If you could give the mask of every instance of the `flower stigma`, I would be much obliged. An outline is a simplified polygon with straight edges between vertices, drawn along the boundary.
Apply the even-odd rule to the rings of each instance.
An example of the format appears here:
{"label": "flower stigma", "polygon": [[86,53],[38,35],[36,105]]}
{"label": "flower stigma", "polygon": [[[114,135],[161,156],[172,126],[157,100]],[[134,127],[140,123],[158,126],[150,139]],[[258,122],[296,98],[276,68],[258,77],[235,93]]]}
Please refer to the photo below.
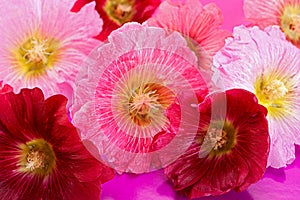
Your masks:
{"label": "flower stigma", "polygon": [[207,136],[208,136],[210,141],[214,144],[213,150],[215,150],[215,151],[220,149],[224,146],[222,145],[226,145],[227,141],[227,135],[226,137],[227,133],[224,130],[220,129],[212,128],[208,130]]}
{"label": "flower stigma", "polygon": [[266,101],[273,102],[278,99],[283,97],[288,93],[288,89],[287,89],[282,81],[275,79],[268,83],[264,86],[263,86],[262,90],[264,97]]}
{"label": "flower stigma", "polygon": [[174,94],[165,87],[159,84],[151,83],[149,83],[137,88],[132,94],[129,100],[129,104],[128,109],[130,116],[134,123],[141,126],[145,126],[151,123],[151,118],[155,117],[155,112],[167,107],[174,101],[174,97],[173,96]]}
{"label": "flower stigma", "polygon": [[210,127],[203,131],[203,135],[205,135],[200,137],[201,149],[200,147],[199,157],[204,157],[208,156],[210,158],[217,156],[220,156],[226,153],[229,153],[231,149],[235,146],[236,142],[237,129],[232,125],[232,123],[225,119],[225,123],[221,121],[216,121],[211,123]]}
{"label": "flower stigma", "polygon": [[121,25],[127,22],[131,21],[134,14],[134,10],[133,8],[135,1],[133,0],[107,0],[105,5],[104,6],[104,10],[107,14],[111,20],[112,20],[119,25]]}
{"label": "flower stigma", "polygon": [[23,171],[44,176],[47,175],[52,172],[54,167],[55,167],[56,161],[55,153],[54,152],[51,145],[43,139],[36,139],[21,145],[21,158],[20,163],[21,169],[19,170]]}
{"label": "flower stigma", "polygon": [[31,36],[19,45],[13,52],[13,59],[19,67],[18,68],[19,71],[28,78],[32,76],[36,76],[39,75],[44,74],[47,70],[52,68],[54,63],[58,60],[59,54],[59,42],[54,39],[44,38],[40,36]]}
{"label": "flower stigma", "polygon": [[[292,92],[291,86],[292,82],[291,80],[287,80],[286,78],[275,78],[275,75],[270,74],[269,76],[262,76],[257,79],[254,85],[255,91],[255,93],[258,99],[260,104],[261,104],[267,108],[270,115],[274,117],[281,117],[288,113],[286,109],[290,102],[289,102],[288,98]],[[289,81],[290,83],[287,82]]]}
{"label": "flower stigma", "polygon": [[45,49],[47,49],[47,45],[46,45],[45,41],[39,41],[35,38],[31,38],[33,39],[30,41],[31,48],[23,50],[27,53],[25,53],[24,57],[27,61],[27,63],[31,63],[37,65],[35,64],[42,63],[44,66],[48,61],[48,56],[51,54]]}

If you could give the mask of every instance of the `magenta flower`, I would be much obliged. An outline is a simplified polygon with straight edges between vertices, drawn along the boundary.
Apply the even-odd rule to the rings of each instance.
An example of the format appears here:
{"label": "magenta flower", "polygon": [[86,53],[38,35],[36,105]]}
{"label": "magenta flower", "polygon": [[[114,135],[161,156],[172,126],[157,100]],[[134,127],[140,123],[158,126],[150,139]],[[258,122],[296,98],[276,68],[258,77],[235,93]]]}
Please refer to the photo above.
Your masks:
{"label": "magenta flower", "polygon": [[254,25],[258,25],[259,27],[263,29],[270,25],[279,25],[281,29],[285,34],[287,39],[299,48],[300,48],[300,0],[271,0],[273,1],[267,0],[244,0],[244,10],[246,18]]}
{"label": "magenta flower", "polygon": [[300,91],[300,76],[299,72],[300,66],[300,50],[285,40],[284,34],[280,31],[279,27],[270,27],[263,31],[256,27],[248,28],[242,27],[235,28],[234,33],[234,38],[228,39],[225,46],[215,57],[215,64],[218,68],[225,88],[243,88],[256,94],[260,104],[264,105],[268,110],[269,131],[271,138],[270,157],[269,155],[268,165],[276,168],[283,167],[293,162],[295,158],[295,148],[294,144],[300,144],[300,103],[299,99]]}
{"label": "magenta flower", "polygon": [[223,17],[221,12],[219,8],[213,3],[208,4],[204,6],[201,4],[199,0],[187,0],[183,3],[182,1],[175,1],[167,0],[162,3],[153,17],[148,20],[147,23],[152,26],[156,26],[164,28],[171,31],[177,31],[183,35],[187,41],[190,47],[194,52],[197,56],[199,60],[199,67],[206,69],[210,69],[212,62],[212,58],[218,50],[224,46],[225,42],[225,38],[231,34],[224,30],[220,29],[223,21]]}
{"label": "magenta flower", "polygon": [[[197,59],[189,48],[183,37],[177,33],[170,33],[160,28],[143,26],[137,23],[128,23],[112,33],[108,39],[108,43],[104,44],[95,50],[80,74],[74,96],[75,102],[72,110],[73,122],[80,130],[82,138],[93,142],[106,162],[119,171],[140,173],[148,171],[152,168],[159,168],[176,159],[188,146],[189,140],[183,143],[176,138],[188,132],[192,135],[196,133],[198,112],[192,105],[196,105],[203,100],[208,92],[208,87],[197,67]],[[154,146],[151,142],[161,134],[166,134],[171,137]]]}
{"label": "magenta flower", "polygon": [[0,94],[0,163],[1,169],[0,173],[1,199],[43,199],[47,200],[60,199],[70,200],[77,199],[79,200],[84,199],[99,200],[101,188],[101,184],[113,178],[114,171],[100,162],[89,153],[84,146],[79,137],[76,128],[69,122],[66,107],[67,99],[61,95],[54,95],[45,100],[42,91],[37,88],[32,89],[22,89],[18,95],[12,92]]}
{"label": "magenta flower", "polygon": [[96,18],[97,14],[93,9],[92,5],[87,7],[81,12],[76,14],[71,12],[72,1],[60,0],[29,0],[25,1],[21,0],[1,1],[0,12],[0,17],[1,21],[0,26],[0,36],[2,40],[0,44],[0,80],[11,85],[17,93],[22,88],[27,87],[31,88],[38,87],[42,89],[46,97],[54,94],[61,93],[71,96],[75,78],[82,62],[86,57],[86,55],[100,42],[91,38],[99,32],[97,27],[101,24],[100,20]]}

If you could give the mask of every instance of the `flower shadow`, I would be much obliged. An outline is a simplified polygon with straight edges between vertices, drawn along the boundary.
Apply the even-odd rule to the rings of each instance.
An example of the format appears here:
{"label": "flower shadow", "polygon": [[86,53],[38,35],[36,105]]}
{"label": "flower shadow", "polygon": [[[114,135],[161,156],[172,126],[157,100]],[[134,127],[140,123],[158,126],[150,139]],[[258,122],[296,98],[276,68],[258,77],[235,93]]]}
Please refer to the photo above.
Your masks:
{"label": "flower shadow", "polygon": [[269,167],[266,171],[264,177],[265,178],[270,178],[277,182],[283,183],[284,181],[285,183],[286,177],[286,176],[284,168],[282,168],[278,169]]}
{"label": "flower shadow", "polygon": [[283,168],[277,169],[269,167],[266,171],[264,178],[270,178],[277,182],[284,183],[286,180],[286,170],[292,169],[295,168],[300,168],[300,146],[296,146],[295,149],[295,154],[296,158],[294,162],[286,167],[287,168]]}
{"label": "flower shadow", "polygon": [[[225,194],[218,196],[213,196],[203,197],[195,199],[193,200],[229,200],[227,199],[234,200],[242,200],[240,199],[247,200],[254,200],[254,199],[247,190],[242,192],[236,192],[232,190],[232,191],[229,192]],[[157,187],[157,193],[158,193],[162,196],[168,197],[172,197],[172,199],[177,200],[185,200],[188,198],[183,195],[178,193],[177,194],[174,190],[170,190],[171,186],[172,187],[170,182],[168,181],[164,182],[164,183]]]}
{"label": "flower shadow", "polygon": [[293,164],[294,164],[295,167],[300,168],[300,146],[297,146],[296,144],[295,153],[296,159]]}

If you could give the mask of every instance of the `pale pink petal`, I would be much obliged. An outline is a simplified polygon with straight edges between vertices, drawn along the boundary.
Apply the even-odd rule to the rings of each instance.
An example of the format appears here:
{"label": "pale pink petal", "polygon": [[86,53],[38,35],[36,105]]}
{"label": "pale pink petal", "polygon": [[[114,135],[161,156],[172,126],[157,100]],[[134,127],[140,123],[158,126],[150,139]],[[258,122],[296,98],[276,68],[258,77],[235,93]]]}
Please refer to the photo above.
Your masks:
{"label": "pale pink petal", "polygon": [[271,71],[276,73],[274,76],[288,77],[290,87],[292,92],[287,98],[288,103],[284,104],[284,109],[287,114],[282,117],[273,117],[269,114],[267,117],[269,121],[269,125],[271,140],[271,147],[268,165],[276,168],[283,167],[292,162],[295,158],[294,152],[295,150],[294,144],[300,144],[300,100],[299,102],[300,88],[299,86],[300,78],[299,70],[300,66],[300,51],[282,37],[282,33],[278,27],[268,27],[265,32],[256,27],[248,28],[242,26],[234,29],[234,38],[227,39],[225,47],[218,52],[214,59],[214,64],[218,69],[225,88],[242,88],[255,93],[254,85],[258,77]]}
{"label": "pale pink petal", "polygon": [[281,31],[279,26],[275,25],[271,26],[269,26],[265,28],[265,32],[272,37],[273,37],[284,40],[285,42],[286,38],[285,34]]}

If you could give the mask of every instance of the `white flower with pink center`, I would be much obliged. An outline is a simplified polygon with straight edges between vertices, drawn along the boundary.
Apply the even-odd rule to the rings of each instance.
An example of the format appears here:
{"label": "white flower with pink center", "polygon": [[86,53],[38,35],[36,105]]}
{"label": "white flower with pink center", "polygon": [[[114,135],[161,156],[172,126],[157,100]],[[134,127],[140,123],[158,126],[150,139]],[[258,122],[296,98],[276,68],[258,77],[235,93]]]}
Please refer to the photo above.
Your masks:
{"label": "white flower with pink center", "polygon": [[198,129],[198,120],[197,104],[202,101],[207,94],[210,86],[205,82],[208,78],[197,68],[197,57],[189,48],[185,39],[178,32],[168,33],[165,29],[154,27],[149,27],[135,23],[128,23],[111,34],[107,42],[95,50],[87,61],[77,80],[77,85],[74,96],[75,102],[72,108],[73,123],[78,127],[82,138],[91,141],[96,147],[103,160],[118,171],[141,173],[165,166],[180,156],[188,147]]}

